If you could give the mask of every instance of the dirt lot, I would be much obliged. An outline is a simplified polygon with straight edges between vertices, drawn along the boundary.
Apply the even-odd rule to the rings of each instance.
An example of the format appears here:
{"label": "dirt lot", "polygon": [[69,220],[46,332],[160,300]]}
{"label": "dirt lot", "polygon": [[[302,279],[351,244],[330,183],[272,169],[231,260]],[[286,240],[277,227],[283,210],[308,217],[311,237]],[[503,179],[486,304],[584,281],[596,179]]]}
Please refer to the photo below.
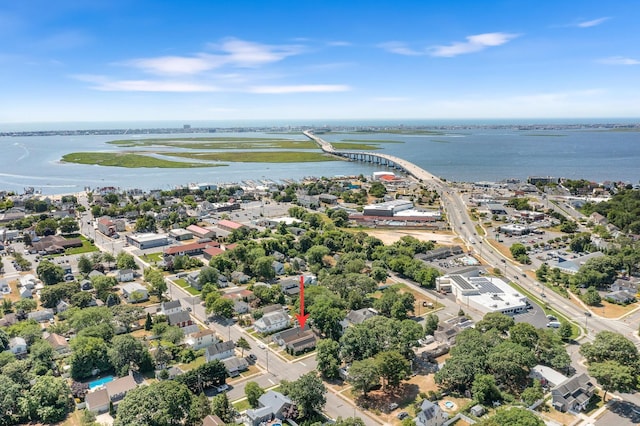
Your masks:
{"label": "dirt lot", "polygon": [[435,233],[430,231],[410,230],[387,230],[374,229],[365,231],[367,234],[380,239],[386,244],[391,244],[400,239],[401,237],[409,235],[421,241],[435,241],[439,244],[450,245],[459,244],[460,242],[456,235],[448,233]]}

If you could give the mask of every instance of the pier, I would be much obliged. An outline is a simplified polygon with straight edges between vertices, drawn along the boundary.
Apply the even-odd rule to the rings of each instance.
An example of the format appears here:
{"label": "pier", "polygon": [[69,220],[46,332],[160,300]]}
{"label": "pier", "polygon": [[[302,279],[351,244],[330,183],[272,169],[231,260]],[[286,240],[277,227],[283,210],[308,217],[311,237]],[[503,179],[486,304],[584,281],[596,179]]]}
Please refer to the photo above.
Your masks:
{"label": "pier", "polygon": [[404,172],[425,183],[430,183],[437,187],[441,188],[446,186],[445,182],[415,164],[398,157],[386,154],[370,152],[336,150],[331,143],[324,140],[308,130],[302,133],[315,142],[320,148],[324,152],[331,155],[347,159],[351,161],[361,161],[384,166]]}

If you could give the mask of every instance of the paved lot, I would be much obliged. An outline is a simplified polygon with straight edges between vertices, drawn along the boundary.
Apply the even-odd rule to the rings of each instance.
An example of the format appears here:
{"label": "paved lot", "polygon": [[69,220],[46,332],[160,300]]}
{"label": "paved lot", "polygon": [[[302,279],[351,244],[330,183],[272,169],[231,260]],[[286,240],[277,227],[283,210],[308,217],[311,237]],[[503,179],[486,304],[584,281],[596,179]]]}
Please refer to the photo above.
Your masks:
{"label": "paved lot", "polygon": [[610,409],[594,424],[597,426],[631,426],[640,424],[640,407],[634,404],[624,401],[620,402],[614,402],[610,405]]}

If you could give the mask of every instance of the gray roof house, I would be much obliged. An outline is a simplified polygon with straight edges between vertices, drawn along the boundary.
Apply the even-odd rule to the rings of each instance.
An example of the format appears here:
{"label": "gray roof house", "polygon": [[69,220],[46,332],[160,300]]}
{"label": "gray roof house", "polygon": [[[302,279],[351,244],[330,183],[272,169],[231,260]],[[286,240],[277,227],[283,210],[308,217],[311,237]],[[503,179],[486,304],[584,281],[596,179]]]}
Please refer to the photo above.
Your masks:
{"label": "gray roof house", "polygon": [[188,311],[181,310],[168,315],[167,314],[167,319],[169,324],[173,326],[177,326],[181,328],[194,324]]}
{"label": "gray roof house", "polygon": [[19,336],[9,339],[9,349],[14,355],[19,356],[26,355],[28,346],[25,339]]}
{"label": "gray roof house", "polygon": [[448,414],[443,411],[440,406],[426,399],[422,403],[416,417],[414,419],[416,426],[442,426],[448,419]]}
{"label": "gray roof house", "polygon": [[161,312],[163,315],[167,315],[167,316],[174,313],[182,311],[182,308],[181,303],[179,299],[175,299],[177,300],[173,300],[161,303]]}
{"label": "gray roof house", "polygon": [[221,360],[232,357],[235,351],[235,345],[233,341],[229,340],[224,342],[219,342],[207,347],[205,351],[205,357],[207,362],[209,362],[216,359]]}
{"label": "gray roof house", "polygon": [[587,375],[584,373],[572,377],[559,384],[551,390],[553,405],[557,410],[564,412],[568,411],[575,412],[579,412],[585,409],[595,390],[595,387]]}
{"label": "gray roof house", "polygon": [[110,403],[111,402],[106,388],[101,388],[87,394],[85,398],[86,408],[89,411],[91,411],[97,414],[103,413],[109,411]]}
{"label": "gray roof house", "polygon": [[52,310],[50,309],[42,309],[44,310],[39,310],[31,312],[28,313],[27,317],[36,321],[42,323],[42,322],[46,322],[54,318],[54,314]]}
{"label": "gray roof house", "polygon": [[252,426],[257,426],[264,422],[267,422],[275,418],[282,420],[288,418],[288,412],[294,404],[289,398],[278,392],[271,390],[263,394],[258,400],[259,408],[246,410],[246,415]]}
{"label": "gray roof house", "polygon": [[345,329],[350,325],[360,324],[366,320],[373,317],[377,315],[377,311],[371,308],[364,308],[357,310],[352,310],[349,312],[344,320],[340,322],[341,326]]}

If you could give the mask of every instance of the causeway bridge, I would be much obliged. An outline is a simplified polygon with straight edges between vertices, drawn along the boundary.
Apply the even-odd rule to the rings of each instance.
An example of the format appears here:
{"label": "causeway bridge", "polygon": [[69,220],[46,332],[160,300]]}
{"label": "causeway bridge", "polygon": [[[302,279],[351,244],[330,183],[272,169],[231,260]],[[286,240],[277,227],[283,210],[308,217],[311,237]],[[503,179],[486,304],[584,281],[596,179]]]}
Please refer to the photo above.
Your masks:
{"label": "causeway bridge", "polygon": [[443,188],[447,185],[442,180],[416,165],[410,162],[398,157],[386,154],[371,152],[336,150],[331,143],[326,141],[315,135],[309,130],[303,132],[303,134],[315,142],[321,149],[325,153],[353,161],[359,161],[382,165],[402,171],[425,183],[430,183],[437,187]]}

